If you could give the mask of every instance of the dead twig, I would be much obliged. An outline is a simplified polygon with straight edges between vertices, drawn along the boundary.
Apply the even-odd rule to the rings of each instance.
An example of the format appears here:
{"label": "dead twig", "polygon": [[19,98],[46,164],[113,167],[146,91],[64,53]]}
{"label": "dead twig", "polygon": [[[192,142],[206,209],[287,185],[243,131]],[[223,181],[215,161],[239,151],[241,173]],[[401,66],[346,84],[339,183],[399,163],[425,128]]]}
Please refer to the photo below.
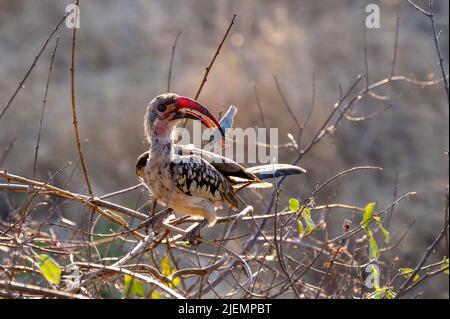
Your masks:
{"label": "dead twig", "polygon": [[35,150],[33,168],[33,177],[34,181],[36,179],[37,161],[38,154],[41,136],[43,121],[47,99],[48,92],[50,80],[51,78],[51,74],[53,67],[54,59],[58,45],[59,40],[59,36],[58,35],[55,42],[55,46],[51,55],[51,57],[49,69],[43,97],[42,102],[42,107],[40,117],[38,132]]}
{"label": "dead twig", "polygon": [[167,88],[167,92],[170,92],[171,86],[171,82],[173,66],[173,62],[176,48],[177,43],[180,36],[182,32],[183,31],[179,30],[175,38],[171,51],[171,55],[170,59],[168,77]]}
{"label": "dead twig", "polygon": [[390,77],[391,78],[394,76],[396,63],[398,46],[399,25],[400,18],[401,17],[397,16],[396,23],[396,30],[395,35],[394,48],[392,64],[391,68]]}
{"label": "dead twig", "polygon": [[447,96],[447,102],[450,103],[450,97],[448,80],[447,78],[448,76],[445,70],[444,61],[441,50],[438,37],[439,35],[436,30],[436,28],[434,18],[434,9],[433,0],[429,0],[429,8],[430,16],[429,16],[431,23],[433,33],[433,37],[435,45],[438,58],[438,62],[443,78],[444,89],[445,89]]}
{"label": "dead twig", "polygon": [[0,288],[4,289],[9,292],[18,291],[21,293],[25,292],[30,294],[35,295],[46,297],[62,298],[67,299],[67,298],[72,299],[89,299],[91,298],[78,294],[71,293],[64,291],[60,291],[55,289],[51,289],[45,288],[39,286],[21,283],[13,281],[8,281],[0,280]]}
{"label": "dead twig", "polygon": [[24,84],[31,72],[34,68],[35,67],[37,62],[41,56],[48,44],[51,39],[57,31],[62,23],[64,22],[67,16],[67,14],[65,14],[59,21],[47,38],[44,43],[37,55],[35,57],[31,65],[28,69],[21,81],[20,81],[18,86],[0,113],[0,120],[11,105],[18,93],[24,86]]}
{"label": "dead twig", "polygon": [[285,96],[281,88],[278,80],[276,76],[274,74],[273,76],[274,82],[277,90],[283,102],[283,104],[294,121],[299,130],[299,134],[300,134],[302,130],[302,126],[297,118],[294,113]]}
{"label": "dead twig", "polygon": [[400,288],[398,292],[395,297],[395,299],[397,299],[403,296],[406,292],[412,288],[412,287],[408,288],[408,286],[413,280],[420,269],[426,261],[434,249],[439,243],[440,241],[444,236],[445,232],[445,228],[444,227],[432,243],[426,250],[420,261],[414,269],[413,273],[409,276]]}
{"label": "dead twig", "polygon": [[[195,95],[194,99],[196,99],[197,100],[200,95],[204,85],[207,81],[208,76],[216,59],[219,54],[222,47],[234,23],[235,19],[237,15],[235,13],[221,41],[218,46],[212,59],[209,65],[205,68],[205,72],[199,87]],[[183,128],[185,128],[187,123],[187,119],[184,119],[182,125]],[[178,141],[181,136],[176,140]]]}
{"label": "dead twig", "polygon": [[265,120],[264,111],[263,113],[262,107],[260,103],[259,94],[258,96],[257,88],[255,83],[253,83],[253,88],[255,97],[256,105],[257,105],[260,116],[262,127],[267,128],[267,126]]}
{"label": "dead twig", "polygon": [[195,100],[196,98],[197,100],[200,95],[204,85],[207,81],[208,76],[216,59],[219,54],[222,47],[234,23],[237,15],[235,14],[234,14],[230,23],[221,41],[218,46],[212,59],[209,65],[205,68],[205,72],[199,87],[195,95]]}
{"label": "dead twig", "polygon": [[14,146],[17,139],[16,138],[12,138],[5,150],[3,152],[0,158],[0,167],[2,167],[8,156],[12,150]]}
{"label": "dead twig", "polygon": [[428,0],[429,11],[427,11],[415,4],[412,0],[408,0],[408,2],[413,8],[430,19],[433,37],[434,42],[438,58],[438,64],[443,77],[444,88],[446,92],[447,96],[447,102],[450,103],[450,97],[448,80],[447,78],[448,76],[445,70],[444,61],[441,50],[438,37],[440,37],[436,30],[436,27],[434,17],[434,5],[433,0]]}
{"label": "dead twig", "polygon": [[[80,138],[80,134],[78,124],[76,107],[75,84],[75,66],[76,36],[77,28],[74,27],[72,30],[72,39],[71,62],[70,75],[71,95],[72,115],[74,131],[75,131],[75,139],[78,152],[86,185],[90,196],[93,197],[93,191],[90,180],[88,174],[87,164],[86,163],[81,145]],[[76,10],[74,20],[76,26],[78,18],[78,10]],[[76,0],[75,5],[79,7],[79,0]]]}

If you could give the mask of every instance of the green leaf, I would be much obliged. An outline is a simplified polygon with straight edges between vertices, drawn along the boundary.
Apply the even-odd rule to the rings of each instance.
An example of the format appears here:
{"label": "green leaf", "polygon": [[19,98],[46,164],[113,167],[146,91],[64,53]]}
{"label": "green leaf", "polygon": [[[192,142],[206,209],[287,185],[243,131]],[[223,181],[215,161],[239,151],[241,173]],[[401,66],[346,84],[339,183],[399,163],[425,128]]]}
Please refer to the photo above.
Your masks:
{"label": "green leaf", "polygon": [[33,245],[40,247],[46,247],[50,245],[48,242],[36,241],[35,242],[34,240]]}
{"label": "green leaf", "polygon": [[298,210],[300,206],[300,204],[298,200],[294,198],[291,198],[289,201],[289,209],[294,212],[298,211]]}
{"label": "green leaf", "polygon": [[449,273],[449,258],[447,257],[448,258],[444,258],[443,261],[445,263],[441,264],[440,268],[442,269],[447,268],[444,272],[445,273],[448,275]]}
{"label": "green leaf", "polygon": [[312,218],[311,217],[311,212],[309,208],[305,208],[302,212],[301,214],[306,225],[306,234],[310,234],[316,227],[316,226]]}
{"label": "green leaf", "polygon": [[124,277],[124,284],[123,295],[126,296],[131,295],[144,297],[145,295],[145,288],[143,284],[132,276],[127,274]]}
{"label": "green leaf", "polygon": [[379,284],[380,280],[379,271],[378,272],[379,268],[377,266],[373,265],[371,265],[371,272],[373,277],[374,289],[378,291],[379,290],[380,290]]}
{"label": "green leaf", "polygon": [[154,290],[151,294],[151,299],[162,299],[162,296],[155,291]]}
{"label": "green leaf", "polygon": [[302,223],[300,219],[297,219],[298,227],[299,232],[302,237],[304,234],[304,228]]}
{"label": "green leaf", "polygon": [[390,239],[390,233],[383,227],[381,223],[379,223],[380,230],[382,231],[384,238],[385,243],[388,244]]}
{"label": "green leaf", "polygon": [[367,229],[367,233],[369,237],[369,259],[372,260],[376,259],[378,257],[379,253],[378,245],[377,244],[375,240],[371,231]]}
{"label": "green leaf", "polygon": [[174,286],[180,285],[179,284],[180,282],[180,278],[178,277],[174,278],[172,281]]}
{"label": "green leaf", "polygon": [[[414,270],[415,269],[409,268],[400,268],[399,271],[399,273],[405,277],[407,280],[413,274]],[[420,278],[419,274],[416,274],[413,279],[413,281],[416,281]]]}
{"label": "green leaf", "polygon": [[164,256],[161,262],[162,274],[166,276],[169,276],[174,272],[169,260],[167,256]]}
{"label": "green leaf", "polygon": [[62,272],[61,268],[56,262],[56,261],[49,256],[45,254],[41,254],[37,256],[39,257],[38,266],[39,267],[41,272],[45,279],[51,283],[59,285],[60,281]]}
{"label": "green leaf", "polygon": [[379,227],[384,237],[384,241],[387,245],[389,242],[390,238],[390,234],[383,226],[381,222],[381,220],[379,216],[376,216],[372,218],[375,220]]}
{"label": "green leaf", "polygon": [[[171,265],[169,260],[167,256],[164,256],[161,262],[162,274],[167,277],[170,277],[175,271],[175,270]],[[172,288],[173,286],[177,286],[180,282],[180,278],[178,277],[177,277],[172,280],[172,284],[167,285]]]}
{"label": "green leaf", "polygon": [[384,287],[380,289],[379,289],[374,293],[373,293],[368,297],[371,299],[392,299],[397,295],[388,287]]}
{"label": "green leaf", "polygon": [[362,227],[367,228],[372,219],[376,204],[375,202],[372,202],[366,205],[364,213],[362,222],[361,223]]}

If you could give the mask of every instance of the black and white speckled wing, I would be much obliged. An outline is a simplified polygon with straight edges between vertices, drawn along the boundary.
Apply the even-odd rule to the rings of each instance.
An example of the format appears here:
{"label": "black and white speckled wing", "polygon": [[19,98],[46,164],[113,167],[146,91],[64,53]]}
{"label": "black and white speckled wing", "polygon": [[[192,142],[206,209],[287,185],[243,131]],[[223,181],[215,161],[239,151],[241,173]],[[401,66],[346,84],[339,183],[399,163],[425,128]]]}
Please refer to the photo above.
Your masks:
{"label": "black and white speckled wing", "polygon": [[174,148],[175,154],[179,155],[192,156],[197,156],[203,158],[221,173],[226,177],[238,177],[250,181],[256,181],[259,179],[254,175],[246,171],[244,167],[232,160],[217,154],[207,151],[193,147],[181,145],[175,145]]}
{"label": "black and white speckled wing", "polygon": [[232,186],[225,176],[210,164],[199,156],[192,155],[190,156],[175,156],[169,167],[173,176],[173,180],[178,189],[190,196],[205,198],[215,202],[221,202],[226,201],[233,207],[237,207],[238,203],[235,195]]}

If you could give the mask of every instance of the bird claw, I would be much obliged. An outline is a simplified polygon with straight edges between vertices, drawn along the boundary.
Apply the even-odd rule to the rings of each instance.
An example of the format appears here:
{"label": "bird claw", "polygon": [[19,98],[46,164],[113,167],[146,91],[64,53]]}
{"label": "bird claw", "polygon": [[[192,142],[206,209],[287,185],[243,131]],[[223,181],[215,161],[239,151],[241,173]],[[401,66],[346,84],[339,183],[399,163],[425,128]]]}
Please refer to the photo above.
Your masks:
{"label": "bird claw", "polygon": [[204,220],[201,222],[195,227],[191,230],[187,232],[183,238],[183,240],[188,242],[189,244],[190,245],[195,247],[199,245],[200,243],[199,238],[201,238],[200,234],[200,230],[208,223],[206,222],[208,221]]}
{"label": "bird claw", "polygon": [[164,210],[152,216],[148,217],[145,221],[141,223],[141,226],[145,226],[144,230],[146,234],[150,234],[149,233],[150,228],[153,232],[157,232],[158,229],[160,229],[162,224],[164,220],[167,215],[171,210]]}
{"label": "bird claw", "polygon": [[195,228],[194,229],[186,233],[184,237],[183,236],[183,241],[184,241],[188,242],[190,246],[194,246],[194,247],[198,246],[200,242],[199,242],[198,238],[200,237],[199,230],[200,229]]}
{"label": "bird claw", "polygon": [[156,216],[149,217],[144,223],[146,224],[144,230],[144,232],[148,235],[150,231],[150,229],[154,232],[156,233],[157,231],[161,226],[163,220],[164,219],[160,216],[154,215]]}

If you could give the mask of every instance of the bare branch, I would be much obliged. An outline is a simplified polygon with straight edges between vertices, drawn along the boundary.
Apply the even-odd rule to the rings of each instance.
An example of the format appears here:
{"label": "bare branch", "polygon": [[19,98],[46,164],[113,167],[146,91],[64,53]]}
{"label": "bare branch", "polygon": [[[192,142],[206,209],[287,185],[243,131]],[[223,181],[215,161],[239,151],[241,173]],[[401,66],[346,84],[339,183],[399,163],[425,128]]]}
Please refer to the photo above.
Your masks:
{"label": "bare branch", "polygon": [[65,14],[57,24],[53,30],[51,32],[45,41],[43,45],[38,53],[35,57],[32,63],[22,80],[20,81],[18,86],[0,113],[0,119],[1,119],[8,109],[18,93],[23,87],[25,82],[41,56],[48,44],[51,39],[59,28],[61,24],[66,20],[67,14]]}
{"label": "bare branch", "polygon": [[55,46],[51,56],[51,59],[45,87],[44,94],[42,102],[42,106],[39,124],[38,133],[35,149],[34,159],[33,170],[33,177],[34,181],[36,179],[37,161],[38,154],[41,136],[43,121],[45,110],[49,85],[51,77],[51,71],[52,73],[54,59],[58,45],[59,40],[59,36],[58,35],[55,42]]}
{"label": "bare branch", "polygon": [[[76,38],[76,34],[77,28],[74,27],[72,30],[72,39],[71,62],[70,75],[71,91],[72,113],[73,123],[75,134],[76,143],[82,168],[85,181],[88,191],[89,195],[93,198],[93,191],[90,180],[88,174],[87,165],[85,161],[80,141],[80,134],[78,124],[76,107],[75,86],[75,60]],[[79,19],[77,9],[75,12],[75,22]],[[74,5],[79,6],[79,0],[76,0]]]}
{"label": "bare branch", "polygon": [[410,5],[419,12],[423,14],[428,17],[431,17],[432,15],[432,13],[426,11],[417,5],[411,0],[407,0]]}
{"label": "bare branch", "polygon": [[176,47],[178,40],[182,32],[180,29],[177,34],[172,47],[170,60],[168,76],[167,91],[168,92],[170,92],[171,86],[171,79],[172,75],[173,63]]}
{"label": "bare branch", "polygon": [[448,76],[445,70],[445,68],[440,46],[438,36],[436,29],[434,18],[434,13],[433,0],[429,0],[430,19],[432,28],[434,41],[438,57],[438,61],[443,78],[444,88],[447,94],[447,102],[450,103],[450,97],[448,80]]}
{"label": "bare branch", "polygon": [[28,293],[34,295],[60,298],[81,299],[91,299],[87,297],[79,294],[75,294],[63,291],[55,290],[57,289],[52,289],[44,288],[39,286],[21,283],[12,281],[8,281],[0,280],[0,288],[5,289],[8,291],[16,291]]}
{"label": "bare branch", "polygon": [[222,47],[234,23],[235,19],[237,15],[235,13],[221,41],[218,46],[212,59],[209,65],[205,68],[205,72],[200,85],[195,95],[195,100],[196,98],[197,100],[200,95],[204,85],[207,81],[208,76],[211,69],[216,59],[219,54]]}
{"label": "bare branch", "polygon": [[444,236],[445,232],[445,228],[444,228],[435,239],[432,243],[427,249],[421,259],[417,265],[414,269],[413,273],[409,276],[400,288],[398,292],[395,297],[397,299],[403,296],[409,289],[407,289],[409,284],[411,283],[420,269],[424,264],[429,256],[437,245],[438,245],[440,241]]}

